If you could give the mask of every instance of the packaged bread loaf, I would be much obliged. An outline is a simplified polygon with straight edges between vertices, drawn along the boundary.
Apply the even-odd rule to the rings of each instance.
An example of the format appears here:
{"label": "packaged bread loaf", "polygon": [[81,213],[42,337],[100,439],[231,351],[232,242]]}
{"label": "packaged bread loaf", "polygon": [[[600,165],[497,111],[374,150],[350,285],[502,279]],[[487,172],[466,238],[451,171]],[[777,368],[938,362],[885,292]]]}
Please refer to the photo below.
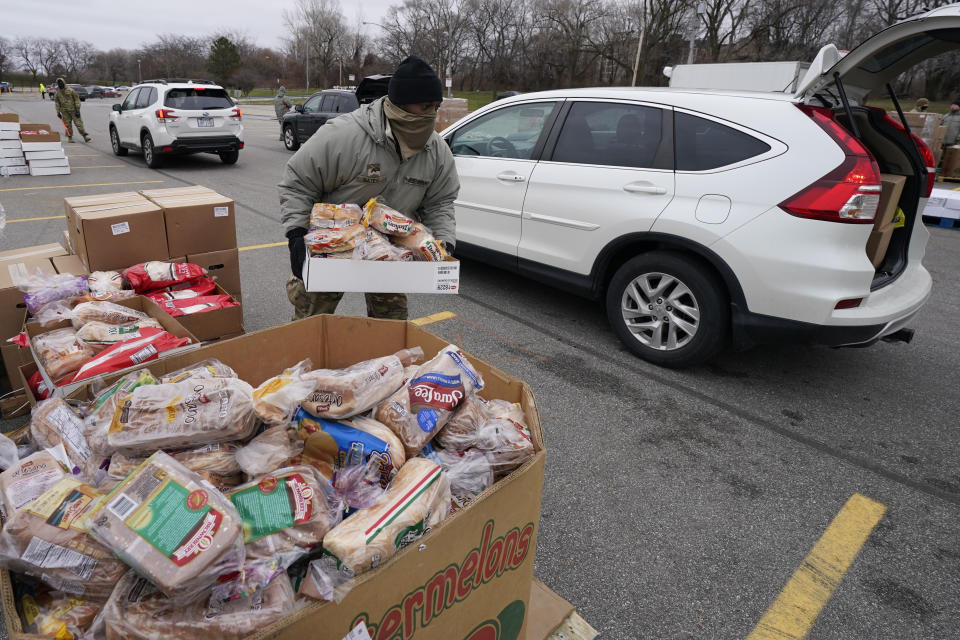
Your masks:
{"label": "packaged bread loaf", "polygon": [[312,255],[332,253],[352,252],[357,244],[365,235],[366,228],[360,225],[350,225],[341,227],[322,229],[315,229],[306,234],[304,240]]}
{"label": "packaged bread loaf", "polygon": [[431,360],[420,366],[414,376],[377,408],[374,417],[394,431],[404,444],[408,458],[416,455],[445,424],[461,403],[483,387],[482,377],[459,348],[451,344],[444,348]]}
{"label": "packaged bread loaf", "polygon": [[334,418],[344,418],[366,412],[381,402],[403,385],[403,368],[424,357],[420,346],[401,350],[392,355],[364,361],[342,369],[317,369],[304,373],[302,377],[313,382],[313,389],[307,397],[301,399],[301,406],[315,416]]}
{"label": "packaged bread loaf", "polygon": [[396,246],[412,251],[416,260],[421,261],[442,261],[446,259],[447,255],[445,250],[424,225],[420,223],[414,223],[414,233],[409,235],[394,237],[392,241]]}
{"label": "packaged bread loaf", "polygon": [[31,438],[40,448],[50,448],[62,444],[72,467],[68,471],[92,479],[101,462],[95,455],[86,438],[83,421],[79,414],[60,397],[53,397],[36,404],[31,415],[30,430]]}
{"label": "packaged bread loaf", "polygon": [[334,493],[332,485],[313,468],[304,465],[282,468],[238,487],[227,494],[242,519],[247,565],[263,562],[273,562],[284,569],[319,545],[325,534],[342,519],[342,506]]}
{"label": "packaged bread loaf", "polygon": [[34,336],[31,340],[33,348],[40,365],[51,379],[56,382],[74,373],[95,355],[95,350],[79,342],[74,328],[61,328]]}
{"label": "packaged bread loaf", "polygon": [[104,498],[86,520],[90,533],[142,576],[146,577],[166,595],[184,602],[195,602],[217,582],[217,577],[241,570],[244,560],[241,520],[233,505],[215,488],[167,454],[159,451],[152,455]]}
{"label": "packaged bread loaf", "polygon": [[23,631],[29,634],[37,634],[58,640],[71,640],[82,637],[103,607],[103,603],[82,599],[57,591],[45,591],[34,596],[26,596],[20,600],[18,608],[22,611]]}
{"label": "packaged bread loaf", "polygon": [[8,518],[14,511],[22,509],[65,477],[66,473],[56,458],[47,451],[40,450],[20,460],[0,474],[0,489],[2,493],[5,514]]}
{"label": "packaged bread loaf", "polygon": [[524,424],[525,420],[522,408],[517,404],[498,399],[486,400],[478,395],[474,395],[463,402],[447,423],[436,435],[436,442],[444,448],[460,451],[476,446],[478,432],[486,421],[496,418],[505,418]]}
{"label": "packaged bread loaf", "polygon": [[137,293],[144,293],[195,281],[208,275],[206,270],[198,265],[190,263],[178,263],[154,261],[133,265],[122,272],[123,277]]}
{"label": "packaged bread loaf", "polygon": [[310,229],[337,228],[359,224],[363,215],[363,211],[359,205],[353,204],[339,204],[315,203],[312,208],[310,216]]}
{"label": "packaged bread loaf", "polygon": [[252,439],[248,444],[237,451],[236,456],[236,462],[245,474],[251,477],[258,477],[288,465],[293,457],[299,455],[303,447],[303,441],[297,437],[296,432],[283,425],[276,425],[269,427]]}
{"label": "packaged bread loaf", "polygon": [[147,314],[128,307],[107,301],[93,301],[79,304],[74,308],[72,319],[73,326],[78,329],[91,322],[99,322],[112,325],[124,325],[151,320]]}
{"label": "packaged bread loaf", "polygon": [[150,327],[143,327],[126,339],[106,348],[81,366],[70,380],[74,382],[121,370],[157,359],[161,353],[187,345],[191,342],[190,338],[177,336],[163,330]]}
{"label": "packaged bread loaf", "polygon": [[109,324],[99,321],[90,321],[77,330],[77,339],[83,345],[99,351],[129,338],[138,336],[140,329],[147,327],[162,329],[162,325],[152,317],[127,324]]}
{"label": "packaged bread loaf", "polygon": [[449,482],[441,467],[426,458],[414,458],[406,462],[383,495],[371,506],[358,510],[326,534],[323,543],[324,556],[311,562],[307,577],[301,587],[301,592],[313,598],[331,599],[335,588],[345,580],[375,568],[388,560],[400,549],[418,538],[445,519],[449,511],[451,498]]}
{"label": "packaged bread loaf", "polygon": [[93,451],[106,457],[112,456],[113,450],[108,441],[109,431],[117,405],[118,400],[140,386],[157,384],[157,380],[148,369],[143,369],[123,376],[111,384],[98,391],[93,400],[85,409],[84,431],[88,444]]}
{"label": "packaged bread loaf", "polygon": [[91,294],[95,297],[101,299],[107,299],[123,289],[123,279],[121,274],[117,271],[95,271],[87,276],[88,286]]}
{"label": "packaged bread loaf", "polygon": [[[237,460],[236,455],[240,448],[236,443],[214,443],[191,449],[166,451],[169,455],[221,491],[231,489],[243,483],[243,474]],[[121,453],[114,453],[110,462],[108,477],[113,480],[120,481],[124,479],[145,461],[147,457],[129,457]]]}
{"label": "packaged bread loaf", "polygon": [[253,402],[255,411],[259,418],[268,424],[277,425],[287,425],[300,404],[314,390],[314,381],[304,378],[304,374],[310,370],[311,364],[308,358],[287,369],[278,375],[266,380],[253,391]]}
{"label": "packaged bread loaf", "polygon": [[367,229],[364,235],[355,245],[352,257],[354,259],[374,261],[395,261],[398,259],[393,247],[384,235],[373,229]]}
{"label": "packaged bread loaf", "polygon": [[120,560],[87,533],[85,518],[94,508],[101,495],[95,488],[72,478],[64,478],[25,507],[11,515],[0,534],[0,564],[7,568],[38,577],[53,588],[68,594],[102,602],[109,596],[114,585],[128,568]]}
{"label": "packaged bread loaf", "polygon": [[450,482],[452,505],[453,510],[462,508],[471,500],[494,483],[495,479],[492,465],[483,451],[473,448],[462,451],[454,451],[433,447],[433,443],[428,443],[421,452],[422,456],[440,465],[444,470]]}
{"label": "packaged bread loaf", "polygon": [[415,221],[374,198],[366,202],[362,221],[364,225],[381,233],[393,236],[411,236],[417,232]]}
{"label": "packaged bread loaf", "polygon": [[189,366],[166,374],[160,377],[160,382],[165,384],[182,382],[193,379],[222,378],[237,378],[238,376],[234,370],[217,359],[207,359]]}
{"label": "packaged bread loaf", "polygon": [[252,403],[252,387],[244,381],[233,378],[190,379],[184,382],[139,387],[119,401],[111,425],[108,438],[109,445],[115,450],[128,455],[146,455],[158,449],[194,448],[205,444],[243,440],[252,434],[257,422]]}
{"label": "packaged bread loaf", "polygon": [[201,598],[183,607],[165,597],[152,585],[134,572],[129,572],[120,581],[104,609],[103,618],[107,640],[233,640],[245,637],[281,619],[294,610],[294,594],[289,578],[284,574],[276,578],[265,588],[247,596],[224,602],[209,598]]}

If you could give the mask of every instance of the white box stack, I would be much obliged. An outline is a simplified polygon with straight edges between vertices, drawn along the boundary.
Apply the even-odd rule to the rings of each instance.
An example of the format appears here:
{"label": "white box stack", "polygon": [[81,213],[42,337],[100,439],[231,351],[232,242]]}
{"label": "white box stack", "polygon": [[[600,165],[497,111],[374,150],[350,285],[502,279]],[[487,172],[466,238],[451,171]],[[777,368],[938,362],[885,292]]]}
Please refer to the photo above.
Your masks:
{"label": "white box stack", "polygon": [[13,174],[15,167],[25,167],[25,160],[19,137],[19,124],[16,120],[17,116],[13,114],[0,114],[4,119],[0,120],[0,168],[6,168],[5,175]]}
{"label": "white box stack", "polygon": [[69,162],[64,152],[59,134],[52,131],[52,127],[45,125],[21,125],[21,143],[29,170],[29,175],[33,176],[50,175],[64,175],[70,173]]}

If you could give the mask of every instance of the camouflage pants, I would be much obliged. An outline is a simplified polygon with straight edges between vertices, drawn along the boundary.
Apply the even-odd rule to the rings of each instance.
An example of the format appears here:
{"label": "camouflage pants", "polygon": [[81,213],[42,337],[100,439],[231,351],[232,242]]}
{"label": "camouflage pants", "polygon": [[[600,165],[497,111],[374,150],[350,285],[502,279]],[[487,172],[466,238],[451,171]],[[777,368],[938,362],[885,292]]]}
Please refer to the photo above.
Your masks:
{"label": "camouflage pants", "polygon": [[73,134],[73,125],[76,124],[76,128],[82,137],[88,137],[84,127],[82,119],[79,114],[64,111],[60,114],[63,116],[63,122],[66,128],[68,138],[72,138]]}
{"label": "camouflage pants", "polygon": [[[286,289],[289,300],[294,307],[293,321],[319,314],[333,314],[344,294],[340,292],[307,292],[302,279],[291,276],[286,283]],[[365,296],[368,315],[373,318],[407,320],[407,298],[405,294],[399,293],[366,293]]]}

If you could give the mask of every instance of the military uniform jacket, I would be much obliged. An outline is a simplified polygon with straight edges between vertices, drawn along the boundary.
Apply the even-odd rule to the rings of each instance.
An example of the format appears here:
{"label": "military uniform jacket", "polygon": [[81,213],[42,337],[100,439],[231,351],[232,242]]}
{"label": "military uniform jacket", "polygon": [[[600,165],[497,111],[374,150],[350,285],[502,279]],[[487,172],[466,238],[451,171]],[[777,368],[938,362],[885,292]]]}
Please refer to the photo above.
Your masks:
{"label": "military uniform jacket", "polygon": [[58,89],[54,96],[54,102],[57,112],[75,114],[79,112],[80,108],[80,101],[79,96],[70,86],[63,89]]}

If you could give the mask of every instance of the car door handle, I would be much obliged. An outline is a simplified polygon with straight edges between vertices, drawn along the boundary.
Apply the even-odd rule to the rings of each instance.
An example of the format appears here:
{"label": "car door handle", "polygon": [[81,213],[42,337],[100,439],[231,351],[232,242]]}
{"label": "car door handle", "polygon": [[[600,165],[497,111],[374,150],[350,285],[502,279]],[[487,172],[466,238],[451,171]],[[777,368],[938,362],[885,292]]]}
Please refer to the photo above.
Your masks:
{"label": "car door handle", "polygon": [[509,182],[522,182],[526,180],[525,176],[517,174],[514,172],[502,172],[495,177],[499,180]]}
{"label": "car door handle", "polygon": [[663,187],[660,187],[648,184],[631,184],[624,185],[623,189],[628,192],[633,193],[639,193],[657,195],[663,195],[667,193],[667,189]]}

